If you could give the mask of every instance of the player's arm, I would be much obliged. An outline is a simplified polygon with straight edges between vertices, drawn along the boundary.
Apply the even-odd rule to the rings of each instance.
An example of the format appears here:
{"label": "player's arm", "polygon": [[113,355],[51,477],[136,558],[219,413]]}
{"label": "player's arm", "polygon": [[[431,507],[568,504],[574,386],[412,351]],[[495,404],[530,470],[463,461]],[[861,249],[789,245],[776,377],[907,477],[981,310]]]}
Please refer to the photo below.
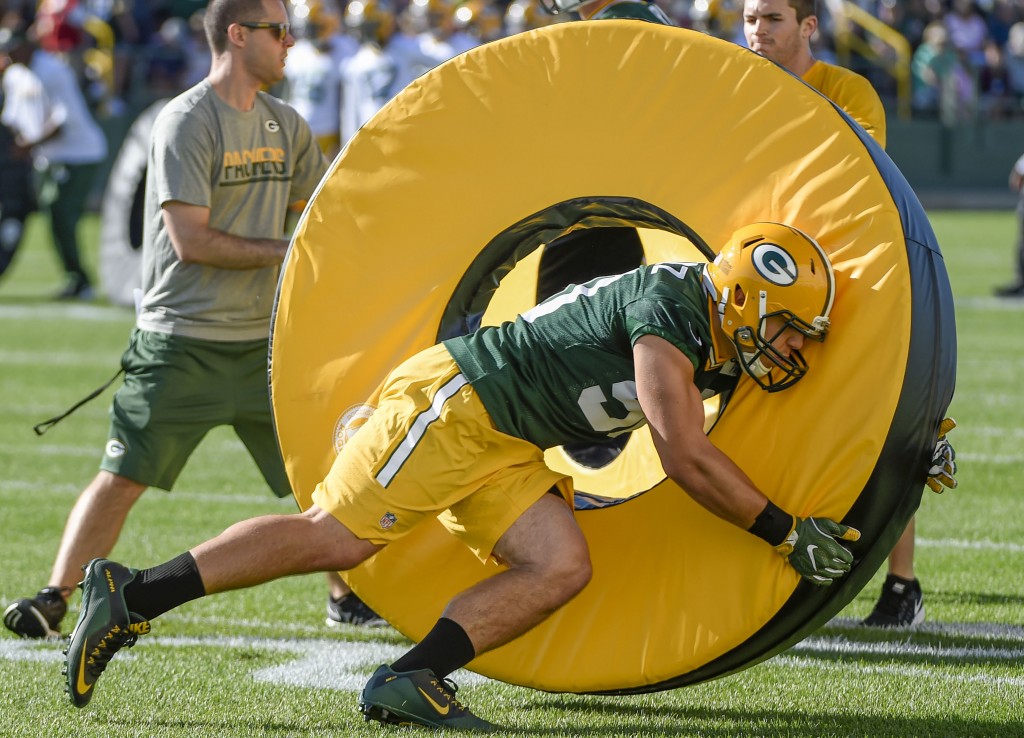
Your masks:
{"label": "player's arm", "polygon": [[651,335],[639,338],[634,347],[634,354],[638,399],[647,419],[655,445],[665,472],[707,510],[741,528],[749,529],[768,501],[742,470],[710,442],[703,430],[704,416],[702,399],[694,383],[694,370],[691,362],[679,349],[664,339]]}
{"label": "player's arm", "polygon": [[1014,192],[1020,193],[1024,184],[1024,156],[1021,156],[1015,163],[1009,174],[1008,184]]}
{"label": "player's arm", "polygon": [[633,347],[638,399],[647,419],[655,446],[667,475],[710,512],[764,539],[785,557],[799,574],[816,584],[827,585],[849,571],[854,557],[835,539],[856,540],[860,532],[825,518],[797,518],[774,505],[736,464],[712,444],[703,431],[704,415],[702,400],[694,382],[694,366],[680,350],[664,339],[650,335],[639,338]]}
{"label": "player's arm", "polygon": [[162,215],[173,247],[178,257],[182,262],[222,268],[239,270],[260,268],[279,264],[283,261],[289,242],[285,239],[255,239],[236,236],[209,226],[210,209],[206,207],[188,204],[177,201],[170,201],[163,204]]}

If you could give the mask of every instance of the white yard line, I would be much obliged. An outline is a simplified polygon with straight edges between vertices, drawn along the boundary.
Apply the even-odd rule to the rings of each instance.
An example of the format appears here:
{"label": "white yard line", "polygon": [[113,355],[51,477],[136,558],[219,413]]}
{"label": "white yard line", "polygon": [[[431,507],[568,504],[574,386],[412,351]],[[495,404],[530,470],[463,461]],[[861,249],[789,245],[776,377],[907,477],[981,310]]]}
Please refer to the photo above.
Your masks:
{"label": "white yard line", "polygon": [[35,304],[31,305],[0,305],[0,320],[26,320],[30,319],[59,320],[72,320],[102,322],[120,322],[130,326],[134,321],[134,312],[128,307],[75,304],[62,305],[58,304]]}
{"label": "white yard line", "polygon": [[950,672],[918,666],[909,666],[903,663],[881,664],[876,665],[861,663],[837,663],[799,657],[781,656],[764,663],[783,665],[790,668],[805,668],[839,673],[845,678],[852,676],[877,674],[898,677],[902,680],[913,678],[946,681],[979,683],[999,687],[1011,687],[1017,690],[1024,686],[1024,678],[994,676],[986,674],[965,674],[963,668],[959,666]]}
{"label": "white yard line", "polygon": [[[912,676],[933,680],[971,682],[1018,688],[1024,685],[1024,678],[971,673],[976,663],[987,664],[995,660],[1017,665],[1024,657],[1024,628],[1015,627],[1021,648],[966,647],[888,642],[857,642],[844,637],[813,636],[796,645],[787,653],[766,662],[765,666],[781,666],[840,672],[847,677],[863,674],[882,674],[901,677]],[[258,649],[294,655],[294,660],[251,672],[256,681],[310,688],[359,691],[372,671],[381,663],[389,663],[408,648],[403,645],[370,641],[343,641],[319,638],[199,637],[170,637],[150,636],[141,643],[167,648]],[[60,662],[64,659],[60,643],[44,643],[0,638],[0,660]],[[978,628],[996,630],[1004,627],[997,624],[950,624],[939,624],[948,635],[974,636]],[[865,655],[889,657],[891,663],[867,664],[823,660],[829,657]],[[454,676],[459,684],[478,684],[490,680],[463,670]],[[906,657],[922,657],[949,661],[933,668],[920,664],[908,665]],[[119,660],[139,657],[138,653],[119,654]],[[268,629],[281,630],[279,624],[268,624]],[[238,624],[238,620],[224,619],[225,624]]]}

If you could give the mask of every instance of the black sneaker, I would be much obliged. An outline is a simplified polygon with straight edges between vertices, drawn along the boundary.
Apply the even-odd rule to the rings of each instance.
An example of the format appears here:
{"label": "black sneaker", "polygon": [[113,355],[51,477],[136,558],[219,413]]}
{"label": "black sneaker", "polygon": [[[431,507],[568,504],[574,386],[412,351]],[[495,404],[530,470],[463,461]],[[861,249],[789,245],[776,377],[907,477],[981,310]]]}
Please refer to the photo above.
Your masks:
{"label": "black sneaker", "polygon": [[85,576],[80,586],[83,591],[81,610],[77,623],[69,639],[64,670],[67,691],[76,707],[83,707],[90,701],[95,684],[115,653],[122,648],[133,646],[139,636],[150,632],[149,622],[128,611],[123,594],[124,586],[133,581],[138,571],[104,559],[95,559],[84,567]]}
{"label": "black sneaker", "polygon": [[886,577],[879,600],[871,614],[862,621],[863,625],[871,627],[894,628],[904,628],[916,626],[924,622],[925,616],[922,590],[917,579],[907,580],[891,574]]}
{"label": "black sneaker", "polygon": [[59,587],[48,587],[39,591],[35,597],[19,599],[5,610],[3,620],[6,627],[20,637],[40,639],[60,637],[59,625],[67,610],[67,605]]}
{"label": "black sneaker", "polygon": [[998,297],[1024,297],[1024,282],[1019,282],[999,287],[994,290],[994,294]]}
{"label": "black sneaker", "polygon": [[359,708],[367,721],[374,720],[387,724],[420,726],[482,732],[492,732],[496,730],[495,726],[476,716],[456,699],[457,686],[449,679],[439,680],[432,671],[426,669],[408,672],[395,672],[386,664],[378,668],[362,691]]}
{"label": "black sneaker", "polygon": [[73,300],[84,301],[90,301],[95,299],[95,293],[91,285],[86,281],[80,278],[71,278],[61,290],[54,295],[54,299],[60,301],[69,301]]}
{"label": "black sneaker", "polygon": [[337,599],[328,597],[326,625],[335,627],[341,624],[346,624],[367,627],[380,627],[388,624],[385,620],[362,601],[353,591]]}

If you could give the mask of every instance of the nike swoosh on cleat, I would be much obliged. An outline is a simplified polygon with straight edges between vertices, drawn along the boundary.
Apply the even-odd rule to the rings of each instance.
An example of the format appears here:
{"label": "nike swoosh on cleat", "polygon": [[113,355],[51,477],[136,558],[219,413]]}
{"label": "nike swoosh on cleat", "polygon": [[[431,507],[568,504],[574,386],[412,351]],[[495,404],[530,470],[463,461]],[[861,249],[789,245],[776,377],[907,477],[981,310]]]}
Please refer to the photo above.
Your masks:
{"label": "nike swoosh on cleat", "polygon": [[450,709],[450,705],[441,706],[433,699],[421,688],[417,687],[417,689],[420,693],[440,715],[447,715]]}
{"label": "nike swoosh on cleat", "polygon": [[76,687],[81,694],[87,694],[92,688],[93,684],[87,684],[84,680],[85,668],[85,664],[87,656],[87,651],[83,649],[78,670]]}

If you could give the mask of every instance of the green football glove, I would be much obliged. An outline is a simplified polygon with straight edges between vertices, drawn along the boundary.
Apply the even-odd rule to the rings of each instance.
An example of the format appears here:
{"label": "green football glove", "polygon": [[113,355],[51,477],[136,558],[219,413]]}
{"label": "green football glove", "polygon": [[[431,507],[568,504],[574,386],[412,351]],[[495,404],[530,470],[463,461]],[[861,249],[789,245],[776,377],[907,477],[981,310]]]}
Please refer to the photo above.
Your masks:
{"label": "green football glove", "polygon": [[956,421],[951,418],[944,418],[940,424],[939,433],[931,461],[926,482],[929,488],[936,493],[941,494],[945,488],[953,489],[957,487],[957,481],[955,475],[957,468],[955,461],[955,450],[946,438],[946,434],[956,427]]}
{"label": "green football glove", "polygon": [[848,549],[838,543],[837,539],[849,541],[857,541],[861,535],[858,530],[841,524],[827,518],[795,518],[795,526],[785,540],[775,548],[802,577],[819,586],[830,586],[833,582],[849,572],[853,561],[853,555]]}

